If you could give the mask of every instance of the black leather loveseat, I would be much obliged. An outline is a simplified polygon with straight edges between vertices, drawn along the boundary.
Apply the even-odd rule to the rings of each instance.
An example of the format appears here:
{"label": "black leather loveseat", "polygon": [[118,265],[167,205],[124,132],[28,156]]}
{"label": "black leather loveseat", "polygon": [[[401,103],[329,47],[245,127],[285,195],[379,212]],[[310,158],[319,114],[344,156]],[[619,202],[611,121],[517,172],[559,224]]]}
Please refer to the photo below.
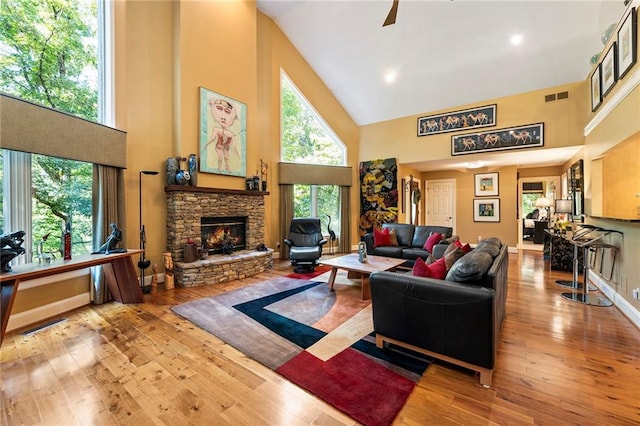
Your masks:
{"label": "black leather loveseat", "polygon": [[507,289],[508,247],[494,237],[482,241],[471,251],[456,261],[449,270],[445,280],[417,277],[410,273],[375,272],[370,275],[370,281],[374,328],[377,346],[382,348],[386,342],[411,349],[480,373],[480,383],[486,387],[490,386],[497,353],[497,346],[504,315]]}
{"label": "black leather loveseat", "polygon": [[[419,257],[425,260],[429,257],[429,252],[423,249],[425,243],[432,233],[441,233],[444,237],[445,241],[451,238],[453,230],[451,227],[437,226],[417,226],[410,224],[386,223],[382,225],[382,229],[395,230],[398,242],[398,246],[374,246],[374,233],[367,233],[363,238],[367,248],[367,254],[381,256],[406,259],[408,266],[412,266],[414,261]],[[445,249],[448,247],[449,242],[443,243],[434,247],[433,254],[435,258],[440,258]]]}

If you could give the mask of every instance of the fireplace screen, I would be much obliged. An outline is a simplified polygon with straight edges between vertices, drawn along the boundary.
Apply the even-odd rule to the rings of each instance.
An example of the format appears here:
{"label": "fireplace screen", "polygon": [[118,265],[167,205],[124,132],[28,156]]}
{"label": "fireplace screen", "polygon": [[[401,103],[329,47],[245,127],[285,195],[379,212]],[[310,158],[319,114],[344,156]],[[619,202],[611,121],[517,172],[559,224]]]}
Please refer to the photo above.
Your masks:
{"label": "fireplace screen", "polygon": [[203,244],[203,249],[207,249],[209,254],[214,254],[221,253],[224,241],[227,239],[233,244],[233,250],[241,250],[246,248],[246,239],[245,234],[247,217],[203,217],[201,220],[201,236]]}

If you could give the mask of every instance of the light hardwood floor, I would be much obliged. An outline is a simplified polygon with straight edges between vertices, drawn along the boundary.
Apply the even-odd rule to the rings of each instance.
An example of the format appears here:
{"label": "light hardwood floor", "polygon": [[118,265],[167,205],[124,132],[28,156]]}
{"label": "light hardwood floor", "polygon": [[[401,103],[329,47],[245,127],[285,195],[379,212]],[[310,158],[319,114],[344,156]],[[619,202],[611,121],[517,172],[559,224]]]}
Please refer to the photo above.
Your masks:
{"label": "light hardwood floor", "polygon": [[[145,304],[134,305],[109,304],[82,308],[66,314],[67,321],[27,337],[17,332],[8,334],[0,351],[0,425],[146,425],[150,424],[243,425],[352,425],[354,421],[170,311],[171,306],[292,272],[289,264],[277,262],[272,272],[222,285],[189,289],[160,290],[156,295],[145,295]],[[570,274],[547,270],[541,252],[521,251],[509,258],[509,289],[504,326],[491,390],[480,387],[477,378],[469,371],[436,362],[426,372],[395,421],[399,425],[459,424],[464,425],[578,424],[583,425],[611,425],[640,424],[640,332],[617,309],[585,306],[560,299],[563,289],[553,284],[556,279],[570,279]]]}

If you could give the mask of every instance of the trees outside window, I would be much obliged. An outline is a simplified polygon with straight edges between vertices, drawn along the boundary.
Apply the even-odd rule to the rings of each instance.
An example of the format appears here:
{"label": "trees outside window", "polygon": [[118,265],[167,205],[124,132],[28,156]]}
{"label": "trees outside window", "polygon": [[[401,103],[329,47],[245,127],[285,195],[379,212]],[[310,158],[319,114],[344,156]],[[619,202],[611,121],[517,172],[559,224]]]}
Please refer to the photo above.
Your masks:
{"label": "trees outside window", "polygon": [[340,227],[339,214],[340,210],[339,199],[340,201],[339,187],[335,185],[294,185],[294,217],[316,217],[321,219],[322,234],[329,235],[328,227],[339,235]]}
{"label": "trees outside window", "polygon": [[[0,8],[0,90],[9,94],[90,120],[97,121],[99,116],[98,99],[98,36],[103,33],[99,30],[98,9],[103,5],[102,0],[1,0]],[[73,254],[91,252],[92,164],[26,153],[10,153],[3,149],[0,153],[0,182],[2,186],[2,207],[0,223],[2,233],[17,231],[9,228],[18,223],[31,225],[32,240],[26,242],[27,255],[16,259],[18,263],[31,261],[32,249],[45,235],[50,234],[43,250],[55,252],[60,249],[62,233],[67,222],[72,223]],[[32,201],[31,217],[18,218],[21,209],[11,207],[30,197]],[[12,156],[11,166],[4,160]]]}
{"label": "trees outside window", "polygon": [[[281,81],[281,127],[282,131],[281,148],[281,159],[286,162],[328,165],[346,165],[346,150],[344,145],[286,75],[282,72]],[[321,221],[323,232],[328,235],[329,219],[331,229],[339,235],[340,227],[340,201],[339,187],[335,185],[294,185],[294,217],[318,217]]]}
{"label": "trees outside window", "polygon": [[535,203],[537,199],[543,196],[542,192],[537,193],[522,193],[522,200],[523,212],[525,216],[529,213],[533,212],[536,208]]}

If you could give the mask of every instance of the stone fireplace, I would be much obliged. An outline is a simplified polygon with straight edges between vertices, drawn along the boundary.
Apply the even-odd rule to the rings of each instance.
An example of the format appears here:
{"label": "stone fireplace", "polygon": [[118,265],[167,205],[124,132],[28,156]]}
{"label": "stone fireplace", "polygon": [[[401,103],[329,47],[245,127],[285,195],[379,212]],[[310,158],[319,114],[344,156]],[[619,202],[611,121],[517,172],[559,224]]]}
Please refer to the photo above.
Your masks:
{"label": "stone fireplace", "polygon": [[[205,285],[247,277],[271,269],[273,250],[256,251],[257,246],[264,243],[265,213],[264,198],[269,192],[236,190],[170,185],[165,188],[167,203],[167,251],[171,252],[174,262],[174,273],[176,285],[186,287]],[[235,233],[234,238],[244,240],[244,248],[238,247],[231,255],[221,255],[218,247],[212,247],[207,258],[184,264],[184,246],[188,240],[193,240],[200,247],[210,239],[214,246],[216,238],[209,236],[212,230],[211,225]],[[244,236],[239,235],[241,226],[244,228]]]}
{"label": "stone fireplace", "polygon": [[201,233],[202,249],[207,250],[210,255],[222,253],[226,239],[232,244],[234,250],[242,250],[246,249],[246,226],[247,216],[215,217],[201,217]]}

